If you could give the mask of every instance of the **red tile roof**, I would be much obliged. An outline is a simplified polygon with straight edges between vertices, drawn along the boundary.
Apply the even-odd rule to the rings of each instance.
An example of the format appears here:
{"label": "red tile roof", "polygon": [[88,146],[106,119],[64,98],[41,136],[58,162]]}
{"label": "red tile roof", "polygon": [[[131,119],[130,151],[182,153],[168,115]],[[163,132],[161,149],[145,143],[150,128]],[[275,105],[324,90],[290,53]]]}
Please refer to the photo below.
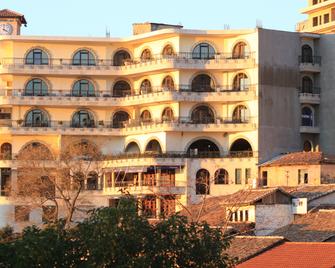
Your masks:
{"label": "red tile roof", "polygon": [[24,15],[14,11],[7,9],[2,9],[4,10],[0,10],[0,18],[19,18],[21,23],[26,25],[27,24],[27,20],[26,22]]}
{"label": "red tile roof", "polygon": [[333,156],[328,156],[321,152],[296,152],[278,156],[260,165],[262,167],[281,166],[302,165],[309,165],[330,164],[335,164],[335,157]]}
{"label": "red tile roof", "polygon": [[335,192],[335,185],[331,184],[327,185],[323,185],[313,186],[306,185],[300,186],[284,186],[281,188],[295,197],[300,198],[307,198],[309,202],[314,200],[325,196],[331,194]]}
{"label": "red tile roof", "polygon": [[303,243],[305,242],[297,243],[287,242],[269,250],[236,266],[238,268],[260,268],[264,267],[269,268],[335,268],[335,243]]}

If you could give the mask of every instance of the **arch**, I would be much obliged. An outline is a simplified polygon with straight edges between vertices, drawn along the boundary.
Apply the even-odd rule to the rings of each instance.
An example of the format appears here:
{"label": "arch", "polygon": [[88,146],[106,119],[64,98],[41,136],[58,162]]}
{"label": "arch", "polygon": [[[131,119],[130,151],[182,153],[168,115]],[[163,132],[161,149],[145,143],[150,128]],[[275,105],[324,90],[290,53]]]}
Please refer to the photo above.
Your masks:
{"label": "arch", "polygon": [[96,65],[96,57],[92,51],[88,49],[78,49],[74,54],[72,58],[72,65],[87,66],[92,66]]}
{"label": "arch", "polygon": [[49,56],[47,52],[44,49],[40,48],[34,48],[30,50],[29,50],[25,57],[25,64],[30,65],[48,65],[49,63]]}
{"label": "arch", "polygon": [[95,126],[95,120],[93,115],[90,111],[86,110],[80,110],[76,112],[75,112],[72,117],[71,127],[78,128],[94,128]]}
{"label": "arch", "polygon": [[173,44],[166,44],[163,49],[162,52],[163,57],[167,58],[170,57],[174,56],[175,54],[174,49],[172,45]]}
{"label": "arch", "polygon": [[128,113],[124,111],[119,111],[115,113],[114,113],[112,121],[112,128],[123,128],[125,127],[125,123],[129,122],[130,117]]}
{"label": "arch", "polygon": [[125,153],[134,154],[139,154],[141,151],[139,146],[137,142],[133,141],[129,143],[128,144],[125,149]]}
{"label": "arch", "polygon": [[248,45],[243,41],[239,41],[239,42],[235,44],[233,48],[232,55],[233,59],[243,59],[247,56],[248,52]]}
{"label": "arch", "polygon": [[129,83],[127,81],[123,80],[118,80],[113,86],[113,92],[112,96],[115,97],[124,97],[130,95],[131,95],[131,87]]}
{"label": "arch", "polygon": [[191,87],[192,91],[197,92],[213,92],[215,89],[215,84],[212,78],[212,77],[207,74],[197,74],[192,80]]}
{"label": "arch", "polygon": [[312,94],[313,92],[313,80],[308,76],[304,76],[302,79],[302,85],[301,92],[304,93]]}
{"label": "arch", "polygon": [[237,123],[241,123],[248,122],[248,108],[246,106],[242,105],[238,105],[234,110],[232,116],[232,122]]}
{"label": "arch", "polygon": [[93,171],[89,172],[89,173],[87,177],[86,184],[86,189],[89,190],[98,190],[99,188],[99,176],[96,171]]}
{"label": "arch", "polygon": [[207,105],[198,105],[192,110],[191,115],[191,122],[195,124],[210,124],[215,123],[215,115],[213,110]]}
{"label": "arch", "polygon": [[18,159],[21,160],[53,160],[55,159],[53,155],[51,150],[48,147],[48,146],[38,141],[33,141],[35,142],[30,142],[22,147],[18,154]]}
{"label": "arch", "polygon": [[205,139],[198,139],[191,143],[187,149],[187,154],[192,157],[219,157],[220,155],[220,151],[219,146],[212,141],[204,138]]}
{"label": "arch", "polygon": [[116,51],[113,57],[113,66],[123,66],[125,65],[127,61],[131,60],[131,56],[129,52],[127,50],[123,49],[118,49],[120,50]]}
{"label": "arch", "polygon": [[194,47],[192,53],[192,59],[206,59],[206,60],[215,58],[215,50],[213,46],[206,42],[201,42]]}
{"label": "arch", "polygon": [[174,119],[174,114],[172,108],[168,107],[167,107],[163,110],[162,115],[162,122],[172,122]]}
{"label": "arch", "polygon": [[214,178],[214,183],[216,184],[220,184],[218,185],[223,184],[225,185],[229,184],[229,175],[227,171],[227,170],[220,168],[222,169],[218,169],[215,173]]}
{"label": "arch", "polygon": [[237,73],[234,78],[233,81],[233,90],[238,91],[248,90],[249,88],[249,84],[250,84],[248,76],[244,73]]}
{"label": "arch", "polygon": [[210,194],[210,174],[208,170],[204,169],[201,169],[197,171],[196,176],[196,180],[195,184],[196,188],[196,195],[206,195]]}
{"label": "arch", "polygon": [[168,90],[170,91],[175,89],[174,81],[172,77],[173,76],[168,75],[166,76],[165,76],[162,82],[162,86],[163,90]]}
{"label": "arch", "polygon": [[304,126],[313,127],[314,125],[314,111],[311,107],[307,106],[303,106],[301,112],[301,125]]}
{"label": "arch", "polygon": [[3,143],[0,148],[0,159],[7,160],[11,160],[12,158],[12,145],[10,143],[6,142],[7,143]]}
{"label": "arch", "polygon": [[95,89],[94,85],[90,80],[84,79],[80,79],[75,82],[72,87],[72,96],[81,97],[90,97],[95,96]]}
{"label": "arch", "polygon": [[152,60],[152,54],[150,49],[148,48],[146,48],[142,51],[141,56],[141,61],[148,61]]}
{"label": "arch", "polygon": [[301,55],[302,63],[313,63],[313,49],[308,45],[306,44],[302,46],[301,51]]}
{"label": "arch", "polygon": [[48,127],[49,125],[49,117],[47,113],[47,112],[44,111],[39,109],[33,109],[29,111],[28,111],[25,116],[25,122],[24,126],[27,127]]}
{"label": "arch", "polygon": [[151,140],[147,143],[147,144],[145,148],[145,153],[156,153],[161,154],[162,152],[162,148],[158,140],[154,139],[153,139]]}
{"label": "arch", "polygon": [[94,143],[89,140],[85,139],[81,139],[81,140],[69,144],[63,152],[61,157],[64,159],[72,160],[74,159],[78,160],[79,159],[85,159],[83,160],[92,159],[101,160],[101,152],[98,146]]}
{"label": "arch", "polygon": [[250,144],[246,139],[240,138],[233,142],[230,148],[230,155],[234,157],[244,157],[248,156],[249,157],[253,156],[253,152],[252,148]]}
{"label": "arch", "polygon": [[33,78],[26,83],[25,88],[24,95],[27,96],[47,96],[48,94],[48,87],[47,83],[43,80],[39,78]]}
{"label": "arch", "polygon": [[152,88],[150,80],[146,79],[144,79],[141,83],[140,88],[140,92],[141,94],[145,94],[152,93]]}
{"label": "arch", "polygon": [[148,123],[152,122],[152,120],[151,113],[147,110],[145,110],[141,113],[140,120],[141,118],[141,122]]}
{"label": "arch", "polygon": [[305,140],[303,144],[303,151],[305,152],[309,152],[313,151],[313,145],[311,141],[309,140]]}

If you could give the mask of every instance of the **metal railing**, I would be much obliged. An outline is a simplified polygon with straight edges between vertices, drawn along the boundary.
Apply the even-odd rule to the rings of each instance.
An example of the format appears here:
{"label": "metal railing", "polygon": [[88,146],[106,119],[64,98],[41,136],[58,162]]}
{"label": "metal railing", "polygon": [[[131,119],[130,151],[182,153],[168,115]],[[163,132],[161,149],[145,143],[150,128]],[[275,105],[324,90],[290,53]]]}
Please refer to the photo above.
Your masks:
{"label": "metal railing", "polygon": [[321,91],[321,88],[319,87],[313,87],[307,88],[299,87],[298,90],[299,90],[299,94],[308,95],[320,95]]}
{"label": "metal railing", "polygon": [[311,64],[315,65],[316,64],[321,65],[321,56],[299,56],[299,63],[304,64]]}

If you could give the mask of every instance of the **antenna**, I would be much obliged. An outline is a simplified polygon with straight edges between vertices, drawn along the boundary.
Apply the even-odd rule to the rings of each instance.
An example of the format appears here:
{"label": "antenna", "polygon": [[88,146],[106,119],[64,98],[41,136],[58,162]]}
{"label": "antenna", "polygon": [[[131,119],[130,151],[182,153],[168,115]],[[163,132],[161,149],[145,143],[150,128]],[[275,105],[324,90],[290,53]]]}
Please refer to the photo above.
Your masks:
{"label": "antenna", "polygon": [[229,30],[230,28],[230,24],[224,24],[224,30]]}
{"label": "antenna", "polygon": [[105,35],[106,33],[106,38],[110,38],[110,30],[106,25],[106,32]]}
{"label": "antenna", "polygon": [[263,24],[262,20],[258,19],[256,21],[256,28],[263,28]]}

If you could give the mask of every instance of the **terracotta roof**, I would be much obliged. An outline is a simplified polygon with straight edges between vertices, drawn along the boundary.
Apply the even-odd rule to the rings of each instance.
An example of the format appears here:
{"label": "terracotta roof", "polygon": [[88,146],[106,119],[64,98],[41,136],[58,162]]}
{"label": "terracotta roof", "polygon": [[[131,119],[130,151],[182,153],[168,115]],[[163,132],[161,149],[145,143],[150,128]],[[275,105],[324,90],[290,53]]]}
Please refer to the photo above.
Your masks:
{"label": "terracotta roof", "polygon": [[2,9],[4,10],[0,10],[0,17],[5,18],[19,18],[21,23],[25,25],[27,24],[27,20],[26,22],[24,15],[14,11],[7,9]]}
{"label": "terracotta roof", "polygon": [[231,244],[228,250],[226,251],[230,257],[237,258],[239,263],[244,261],[257,255],[286,241],[283,237],[272,236],[274,237],[266,236],[237,236],[232,239]]}
{"label": "terracotta roof", "polygon": [[335,264],[335,243],[295,243],[287,242],[265,252],[238,265],[237,264],[237,268],[253,268],[257,267],[278,268],[307,268],[333,268]]}
{"label": "terracotta roof", "polygon": [[262,167],[281,166],[302,165],[317,165],[322,163],[326,164],[335,164],[335,156],[328,156],[321,152],[294,152],[296,153],[291,153],[278,156],[260,165]]}
{"label": "terracotta roof", "polygon": [[335,236],[335,210],[318,210],[320,211],[311,212],[307,214],[303,215],[296,216],[295,220],[290,224],[279,229],[270,234],[276,236],[282,236],[290,241],[299,242],[322,242],[334,236]]}
{"label": "terracotta roof", "polygon": [[318,186],[301,186],[287,187],[283,187],[281,188],[295,197],[300,198],[307,198],[309,202],[319,198],[335,192],[335,185],[322,185]]}
{"label": "terracotta roof", "polygon": [[223,196],[215,197],[210,197],[203,200],[205,201],[195,205],[191,205],[181,211],[180,214],[188,217],[191,221],[197,219],[201,221],[205,221],[209,224],[215,226],[219,226],[225,223],[227,219],[225,218],[226,212],[226,207],[233,208],[237,208],[244,205],[249,205],[254,204],[258,201],[267,196],[277,191],[279,191],[286,195],[292,196],[279,188],[263,188],[259,189],[241,190],[233,194]]}

